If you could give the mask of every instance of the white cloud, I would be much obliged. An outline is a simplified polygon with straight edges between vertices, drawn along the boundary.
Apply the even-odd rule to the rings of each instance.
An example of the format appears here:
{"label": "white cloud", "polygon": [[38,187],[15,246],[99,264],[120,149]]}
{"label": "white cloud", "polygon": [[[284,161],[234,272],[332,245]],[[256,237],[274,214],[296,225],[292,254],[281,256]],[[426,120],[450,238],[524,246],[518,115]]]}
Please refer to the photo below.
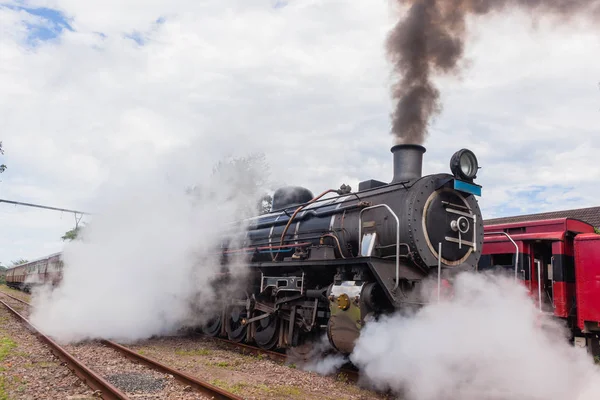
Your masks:
{"label": "white cloud", "polygon": [[[325,189],[370,178],[389,180],[392,176],[389,127],[389,66],[385,58],[384,39],[397,16],[386,2],[296,0],[274,9],[275,1],[111,1],[37,0],[25,2],[30,7],[46,7],[62,11],[74,31],[64,30],[58,38],[30,47],[27,25],[44,23],[26,12],[0,6],[0,119],[8,169],[2,176],[0,197],[91,210],[107,184],[145,169],[183,149],[194,148],[207,166],[224,156],[259,151],[266,153],[274,181],[305,185],[317,193]],[[592,205],[600,193],[595,184],[600,173],[594,158],[600,148],[597,119],[600,106],[597,75],[600,34],[578,27],[541,27],[533,33],[523,15],[481,20],[467,51],[472,62],[460,81],[442,80],[445,110],[435,123],[427,143],[425,172],[447,171],[450,155],[462,146],[475,149],[483,166],[479,179],[485,189],[481,203],[488,217],[500,213],[507,203],[516,209],[536,210],[525,195],[515,198],[512,193],[528,191],[531,187],[557,185],[570,188],[571,197],[543,189],[536,197],[552,196],[556,201],[543,207],[554,208]],[[10,217],[0,213],[0,222],[7,233],[0,244],[0,261],[21,256],[32,258],[61,247],[57,240],[73,224],[53,223],[50,211],[34,216],[23,209],[12,209]],[[142,47],[128,36],[135,34],[145,41]]]}

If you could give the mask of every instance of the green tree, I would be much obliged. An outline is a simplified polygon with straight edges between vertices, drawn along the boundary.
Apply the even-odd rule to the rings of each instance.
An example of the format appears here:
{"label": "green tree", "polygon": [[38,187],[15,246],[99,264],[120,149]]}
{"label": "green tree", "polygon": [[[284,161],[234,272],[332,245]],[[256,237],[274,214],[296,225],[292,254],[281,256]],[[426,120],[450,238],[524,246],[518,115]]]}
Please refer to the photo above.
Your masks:
{"label": "green tree", "polygon": [[594,229],[596,234],[600,234],[600,228],[599,227],[595,227]]}
{"label": "green tree", "polygon": [[14,266],[26,263],[28,262],[28,260],[21,258],[16,260],[11,261],[12,266]]}
{"label": "green tree", "polygon": [[83,229],[85,224],[81,224],[76,227],[66,232],[61,238],[64,241],[69,240],[67,241],[72,241],[77,239],[80,235],[82,230]]}
{"label": "green tree", "polygon": [[[4,172],[6,169],[7,168],[5,164],[0,164],[0,173]],[[0,141],[0,154],[4,154],[4,151],[2,147],[2,141]]]}

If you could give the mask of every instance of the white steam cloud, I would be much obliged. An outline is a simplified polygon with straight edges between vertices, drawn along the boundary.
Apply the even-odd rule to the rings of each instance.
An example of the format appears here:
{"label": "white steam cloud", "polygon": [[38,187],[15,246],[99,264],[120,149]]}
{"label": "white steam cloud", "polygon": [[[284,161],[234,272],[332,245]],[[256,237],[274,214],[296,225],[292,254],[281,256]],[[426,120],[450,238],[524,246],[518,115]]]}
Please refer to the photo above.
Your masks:
{"label": "white steam cloud", "polygon": [[302,369],[324,375],[328,375],[333,373],[346,363],[348,362],[348,358],[338,353],[327,354],[331,351],[334,350],[330,343],[326,334],[321,336],[320,341],[314,342],[314,346],[312,352],[302,366]]}
{"label": "white steam cloud", "polygon": [[[267,172],[265,162],[258,156],[222,162],[212,169],[210,164],[200,162],[197,155],[191,155],[188,162],[180,158],[127,178],[121,177],[121,182],[112,184],[111,192],[101,202],[100,209],[82,232],[82,238],[66,245],[63,253],[64,269],[63,281],[54,291],[44,289],[35,293],[32,321],[50,335],[63,342],[102,338],[130,341],[172,332],[185,325],[197,323],[208,317],[215,294],[210,279],[221,270],[219,250],[222,236],[230,223],[255,214]],[[242,260],[237,260],[230,272],[239,279],[247,272]],[[236,231],[244,233],[243,226]]]}
{"label": "white steam cloud", "polygon": [[350,359],[376,388],[391,391],[407,400],[457,399],[466,400],[495,399],[511,400],[524,399],[583,400],[600,398],[600,376],[589,355],[583,350],[572,347],[566,340],[567,331],[555,321],[539,314],[524,287],[505,277],[464,273],[456,278],[453,298],[429,304],[412,315],[394,315],[366,325]]}

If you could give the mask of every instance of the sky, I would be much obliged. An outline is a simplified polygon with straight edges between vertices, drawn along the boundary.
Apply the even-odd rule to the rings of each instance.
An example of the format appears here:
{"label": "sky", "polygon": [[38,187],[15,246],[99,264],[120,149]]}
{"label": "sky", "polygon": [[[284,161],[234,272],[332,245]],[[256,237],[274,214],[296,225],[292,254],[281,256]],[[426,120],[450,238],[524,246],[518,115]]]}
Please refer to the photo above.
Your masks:
{"label": "sky", "polygon": [[[0,0],[0,136],[5,152],[0,161],[9,167],[0,177],[0,198],[94,212],[106,193],[131,176],[177,158],[180,153],[192,154],[208,166],[226,157],[264,153],[273,185],[304,185],[315,193],[347,183],[354,188],[365,179],[392,180],[390,117],[390,89],[395,80],[384,50],[385,37],[403,12],[386,0],[173,0],[103,0]],[[425,144],[424,173],[448,172],[452,153],[464,147],[476,152],[481,168],[476,182],[484,187],[480,203],[485,218],[599,205],[600,152],[600,30],[579,19],[567,25],[537,17],[535,27],[528,15],[516,12],[469,20],[465,69],[460,77],[439,78],[444,110],[433,122]],[[0,204],[0,262],[7,264],[18,258],[34,259],[63,249],[60,237],[76,223],[72,214]]]}

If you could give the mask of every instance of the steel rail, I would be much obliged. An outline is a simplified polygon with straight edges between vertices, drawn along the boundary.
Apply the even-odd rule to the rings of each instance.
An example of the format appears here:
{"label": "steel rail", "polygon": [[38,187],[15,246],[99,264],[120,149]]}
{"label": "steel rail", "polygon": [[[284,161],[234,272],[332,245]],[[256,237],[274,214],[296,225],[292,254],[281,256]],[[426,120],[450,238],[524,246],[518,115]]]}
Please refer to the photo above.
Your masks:
{"label": "steel rail", "polygon": [[[284,363],[289,358],[286,354],[264,349],[243,343],[234,342],[224,338],[205,335],[201,334],[204,338],[212,339],[233,348],[240,350],[243,354],[247,352],[253,355],[263,355],[274,361],[278,361]],[[345,368],[340,368],[339,372],[345,374],[353,382],[358,382],[359,378],[359,372],[353,369]]]}
{"label": "steel rail", "polygon": [[206,338],[212,339],[225,345],[238,350],[243,354],[247,353],[254,355],[262,355],[274,361],[284,362],[287,360],[287,356],[285,354],[273,351],[260,348],[243,343],[237,343],[221,337],[202,336]]}
{"label": "steel rail", "polygon": [[33,306],[30,303],[18,298],[7,293],[2,291],[0,291],[0,293],[1,293],[7,296],[24,304],[28,306]]}
{"label": "steel rail", "polygon": [[99,396],[106,400],[129,400],[129,397],[78,360],[58,344],[44,334],[36,327],[24,317],[2,300],[0,302],[36,335],[39,339],[50,347],[51,352],[55,354],[58,358],[65,362],[67,367],[76,375],[88,386],[93,390],[99,392]]}
{"label": "steel rail", "polygon": [[[167,366],[157,361],[139,354],[124,346],[108,340],[100,340],[101,343],[116,350],[131,360],[142,363],[159,372],[169,374],[181,382],[192,387],[198,391],[210,396],[212,399],[225,400],[242,400],[242,398],[234,394],[227,391]],[[6,303],[1,302],[17,315],[27,324],[33,327],[25,318],[9,307]],[[8,294],[4,292],[0,292],[28,306],[32,307],[31,304]],[[107,399],[112,399],[112,397],[107,397]],[[96,388],[91,388],[97,390]]]}
{"label": "steel rail", "polygon": [[101,343],[110,347],[118,351],[130,359],[144,364],[151,368],[156,370],[162,373],[166,373],[172,375],[176,379],[185,384],[190,386],[214,399],[227,400],[242,400],[242,398],[232,393],[226,391],[218,387],[198,379],[182,372],[174,369],[155,360],[137,353],[126,347],[114,342],[106,340],[102,340]]}

